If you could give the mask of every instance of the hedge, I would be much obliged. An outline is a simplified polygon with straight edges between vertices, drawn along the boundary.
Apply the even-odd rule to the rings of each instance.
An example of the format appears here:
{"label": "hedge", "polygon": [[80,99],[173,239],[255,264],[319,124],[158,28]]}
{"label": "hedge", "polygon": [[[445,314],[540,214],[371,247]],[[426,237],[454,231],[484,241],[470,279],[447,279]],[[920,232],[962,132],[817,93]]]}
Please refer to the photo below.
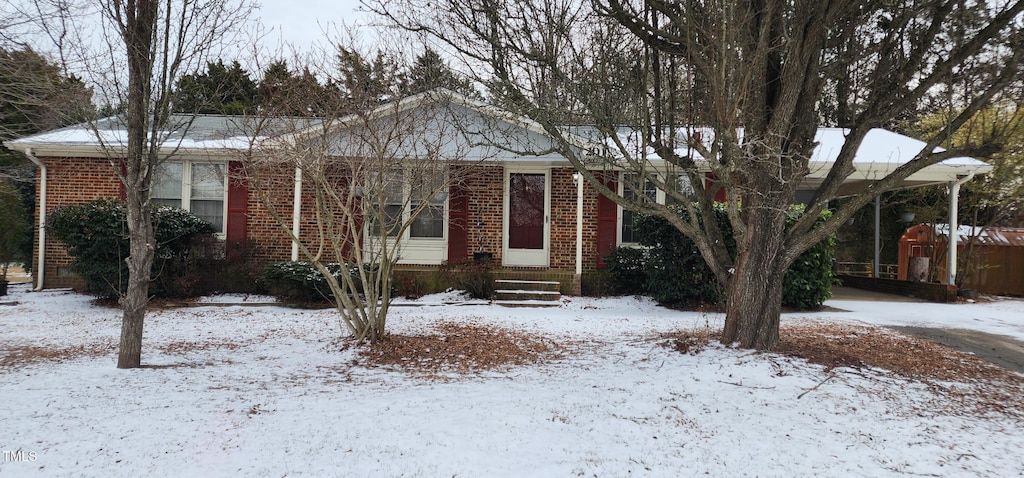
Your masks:
{"label": "hedge", "polygon": [[[60,207],[51,212],[47,221],[47,231],[54,237],[65,244],[72,259],[70,269],[84,280],[88,291],[103,297],[112,298],[124,293],[127,287],[128,270],[125,261],[130,247],[125,206],[123,202],[109,199],[100,199],[81,204]],[[213,243],[213,226],[187,211],[169,206],[153,206],[152,213],[156,243],[150,294],[160,297],[180,297],[192,295],[196,292],[194,288],[199,281],[200,269],[216,248],[206,247]]]}
{"label": "hedge", "polygon": [[[611,286],[613,293],[646,294],[665,306],[689,306],[697,304],[722,302],[724,293],[693,241],[689,240],[664,218],[638,214],[635,228],[641,247],[620,247],[615,249],[608,259],[612,279]],[[831,236],[799,256],[786,272],[783,287],[783,306],[807,310],[819,308],[831,295],[831,287],[835,282],[833,267],[835,252],[835,239]],[[716,210],[716,217],[725,237],[727,251],[735,258],[735,243],[724,207],[718,206]],[[803,206],[794,206],[788,217],[787,227],[803,214]],[[832,215],[825,210],[819,220],[819,224]]]}

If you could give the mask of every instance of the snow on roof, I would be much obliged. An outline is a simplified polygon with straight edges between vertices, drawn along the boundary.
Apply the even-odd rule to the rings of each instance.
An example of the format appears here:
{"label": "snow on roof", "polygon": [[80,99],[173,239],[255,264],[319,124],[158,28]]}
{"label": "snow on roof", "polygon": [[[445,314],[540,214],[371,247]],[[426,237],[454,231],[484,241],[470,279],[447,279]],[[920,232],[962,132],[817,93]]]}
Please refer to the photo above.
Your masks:
{"label": "snow on roof", "polygon": [[[992,227],[982,227],[966,225],[959,225],[957,233],[958,237],[957,240],[958,244],[966,244],[973,238],[975,244],[982,245],[992,245],[1003,246],[1024,247],[1024,228]],[[936,237],[944,238],[948,238],[950,228],[948,224],[935,224],[933,229]]]}
{"label": "snow on roof", "polygon": [[[875,128],[867,133],[852,162],[862,176],[854,179],[879,179],[866,177],[870,173],[880,174],[879,178],[911,160],[926,147],[926,142],[888,130]],[[596,128],[576,127],[571,131],[582,137],[601,142],[616,154],[622,154],[616,140],[633,156],[652,161],[662,160],[651,146],[643,144],[642,135],[634,128],[620,128],[614,138],[608,137],[601,140]],[[815,136],[816,146],[810,159],[812,176],[823,176],[835,161],[846,141],[848,129],[827,127],[818,129]],[[676,133],[678,146],[674,153],[680,156],[692,155],[697,161],[703,161],[702,157],[688,146],[690,136],[710,147],[715,130],[705,127],[692,128],[680,128]],[[929,168],[948,168],[984,173],[992,169],[987,163],[970,157],[953,157]],[[738,140],[743,141],[744,131],[741,127],[737,132]],[[936,148],[937,153],[943,148]]]}
{"label": "snow on roof", "polygon": [[[316,126],[320,122],[315,118],[281,118],[259,120],[253,117],[216,115],[179,115],[171,118],[166,135],[165,147],[212,151],[246,150],[253,140],[263,139]],[[887,130],[877,128],[869,131],[854,158],[855,172],[848,179],[852,181],[870,181],[880,179],[915,157],[927,144],[916,139]],[[126,134],[123,120],[119,117],[110,117],[96,121],[95,125],[83,124],[43,133],[9,142],[9,147],[47,149],[56,154],[70,150],[98,149],[102,147],[123,147]],[[619,151],[615,138],[638,157],[657,162],[662,160],[653,149],[642,141],[642,135],[635,129],[622,127],[616,133],[616,138],[603,137],[593,126],[565,126],[565,135],[585,149]],[[809,179],[818,180],[825,177],[846,141],[848,130],[840,128],[819,128],[815,137],[817,145],[812,155]],[[991,166],[974,158],[954,157],[914,174],[909,180],[938,182],[952,179],[972,173],[983,174],[991,170]],[[401,100],[396,106],[416,107],[425,102],[447,100],[476,109],[482,113],[497,117],[503,114],[497,109],[440,89],[440,94],[423,94]],[[705,127],[681,127],[675,133],[678,137],[676,154],[682,156],[690,155],[698,161],[704,160],[687,146],[689,135],[708,144],[714,137],[713,129]],[[252,134],[260,120],[260,136]],[[525,128],[532,128],[527,121],[516,123]],[[742,141],[744,131],[740,127],[736,136]],[[385,113],[394,110],[381,107],[380,112]]]}
{"label": "snow on roof", "polygon": [[[163,147],[189,149],[226,150],[248,149],[251,141],[265,138],[287,129],[288,118],[282,118],[267,122],[253,117],[220,115],[172,115],[167,124],[167,128],[157,134],[163,139]],[[126,148],[127,129],[124,119],[119,116],[112,116],[89,123],[78,124],[10,141],[8,146],[21,149],[46,147],[53,150],[62,148],[77,149]],[[300,119],[304,124],[309,123],[312,119]],[[259,129],[260,134],[254,134]]]}
{"label": "snow on roof", "polygon": [[[925,142],[904,135],[880,128],[874,128],[867,133],[854,159],[854,164],[875,163],[903,164],[911,160],[926,146]],[[819,128],[814,139],[819,144],[815,149],[811,159],[811,163],[834,163],[846,141],[846,136],[850,130],[840,128]],[[988,164],[973,158],[965,157],[954,157],[944,161],[940,164],[952,166],[965,166],[982,167]],[[941,148],[936,148],[936,153],[944,150]]]}

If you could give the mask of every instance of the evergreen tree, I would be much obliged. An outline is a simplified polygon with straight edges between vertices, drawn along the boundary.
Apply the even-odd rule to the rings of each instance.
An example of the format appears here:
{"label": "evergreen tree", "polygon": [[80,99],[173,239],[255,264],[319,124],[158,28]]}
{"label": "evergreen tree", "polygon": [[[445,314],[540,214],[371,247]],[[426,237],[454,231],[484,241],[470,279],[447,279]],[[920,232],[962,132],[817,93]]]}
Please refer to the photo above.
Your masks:
{"label": "evergreen tree", "polygon": [[197,72],[183,76],[176,83],[173,106],[175,112],[193,114],[215,114],[238,115],[254,112],[257,99],[257,85],[236,60],[227,66],[221,59],[216,62],[208,62],[206,72]]}
{"label": "evergreen tree", "polygon": [[437,88],[444,88],[471,97],[479,97],[471,82],[467,78],[459,76],[444,60],[436,51],[427,48],[423,53],[417,56],[407,74],[402,87],[403,94],[411,95]]}
{"label": "evergreen tree", "polygon": [[270,115],[291,116],[320,116],[336,110],[340,95],[337,86],[330,82],[323,84],[307,67],[300,73],[290,70],[286,61],[278,60],[273,62],[265,69],[258,87],[258,103],[263,112]]}
{"label": "evergreen tree", "polygon": [[343,96],[353,110],[369,108],[398,98],[404,94],[401,87],[404,79],[400,64],[392,57],[379,50],[372,59],[366,58],[363,54],[355,50],[340,46],[337,56],[338,64],[338,86]]}

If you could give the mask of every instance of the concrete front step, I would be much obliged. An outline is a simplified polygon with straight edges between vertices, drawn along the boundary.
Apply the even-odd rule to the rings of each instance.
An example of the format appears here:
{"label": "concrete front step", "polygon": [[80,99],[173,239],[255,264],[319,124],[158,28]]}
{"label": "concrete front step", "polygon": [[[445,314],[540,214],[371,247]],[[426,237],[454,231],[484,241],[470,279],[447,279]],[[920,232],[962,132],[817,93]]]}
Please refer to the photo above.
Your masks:
{"label": "concrete front step", "polygon": [[505,280],[495,280],[495,304],[511,307],[540,307],[559,306],[561,302],[560,283],[556,281]]}
{"label": "concrete front step", "polygon": [[539,291],[552,291],[556,292],[560,290],[561,284],[557,281],[545,281],[517,280],[499,279],[495,281],[495,289],[508,290]]}
{"label": "concrete front step", "polygon": [[543,300],[539,301],[531,300],[494,300],[494,304],[506,307],[529,308],[557,307],[561,306],[561,302],[557,301]]}
{"label": "concrete front step", "polygon": [[556,302],[560,300],[561,294],[557,291],[544,291],[530,290],[508,289],[503,289],[499,290],[495,290],[495,299],[499,301],[505,300],[520,301],[526,300],[535,301],[552,301]]}

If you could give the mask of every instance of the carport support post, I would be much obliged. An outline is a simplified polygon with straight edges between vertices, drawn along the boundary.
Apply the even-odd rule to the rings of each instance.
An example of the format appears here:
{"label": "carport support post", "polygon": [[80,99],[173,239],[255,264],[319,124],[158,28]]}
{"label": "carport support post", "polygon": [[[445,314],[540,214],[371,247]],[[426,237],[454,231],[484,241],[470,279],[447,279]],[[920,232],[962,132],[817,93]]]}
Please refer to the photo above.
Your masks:
{"label": "carport support post", "polygon": [[873,275],[875,279],[880,277],[880,229],[880,195],[875,197],[874,220],[874,252]]}
{"label": "carport support post", "polygon": [[973,178],[974,173],[972,172],[966,176],[958,179],[949,183],[948,198],[949,203],[947,243],[947,270],[946,285],[955,285],[957,270],[957,247],[959,240],[958,205],[958,199],[960,186]]}
{"label": "carport support post", "polygon": [[958,210],[958,199],[960,184],[956,181],[949,182],[949,190],[948,195],[949,207],[948,220],[949,230],[947,234],[947,270],[946,285],[954,285],[957,271],[957,245],[959,237]]}

